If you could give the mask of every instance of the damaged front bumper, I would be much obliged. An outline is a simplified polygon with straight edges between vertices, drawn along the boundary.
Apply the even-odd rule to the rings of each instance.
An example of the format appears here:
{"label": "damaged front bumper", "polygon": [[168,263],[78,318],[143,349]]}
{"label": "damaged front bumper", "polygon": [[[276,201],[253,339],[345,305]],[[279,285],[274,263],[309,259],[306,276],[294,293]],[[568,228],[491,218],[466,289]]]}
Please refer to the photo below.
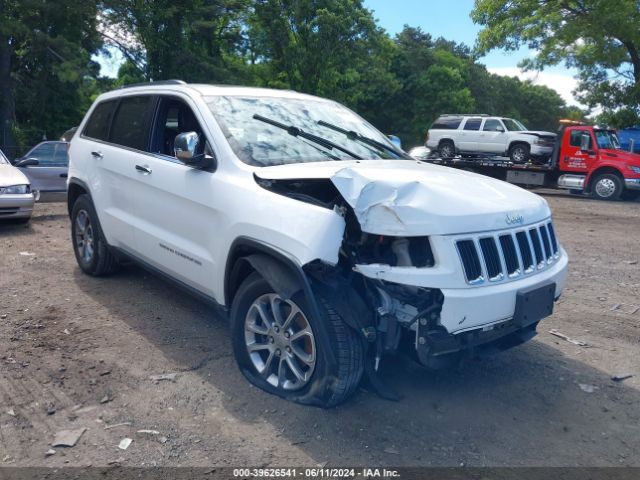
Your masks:
{"label": "damaged front bumper", "polygon": [[[554,263],[545,265],[543,270],[534,272],[516,279],[506,279],[499,283],[471,286],[459,278],[460,274],[455,264],[457,257],[440,258],[432,268],[391,267],[386,265],[356,265],[355,270],[368,278],[410,287],[437,288],[442,294],[442,306],[435,323],[421,319],[409,326],[414,333],[415,347],[421,363],[437,369],[445,358],[462,351],[477,353],[481,350],[504,349],[521,343],[534,336],[537,321],[551,314],[552,304],[561,295],[566,282],[568,259],[566,252],[560,247]],[[535,292],[545,288],[551,308],[528,322],[517,317],[518,299],[526,292]],[[434,248],[435,253],[442,252],[442,248]],[[540,303],[535,296],[531,301]],[[432,238],[437,245],[439,240]]]}

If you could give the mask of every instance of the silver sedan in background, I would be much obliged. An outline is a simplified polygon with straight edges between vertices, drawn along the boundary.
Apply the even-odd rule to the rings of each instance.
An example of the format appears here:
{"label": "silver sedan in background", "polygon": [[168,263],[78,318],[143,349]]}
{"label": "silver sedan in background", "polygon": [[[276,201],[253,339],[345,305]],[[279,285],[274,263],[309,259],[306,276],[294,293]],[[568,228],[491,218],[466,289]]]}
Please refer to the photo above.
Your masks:
{"label": "silver sedan in background", "polygon": [[40,201],[54,201],[66,200],[66,184],[68,169],[68,153],[69,143],[62,141],[44,141],[34,147],[23,156],[14,160],[14,165],[18,168],[29,178],[33,191],[37,191],[41,196]]}
{"label": "silver sedan in background", "polygon": [[11,165],[9,161],[4,154],[0,150],[0,220],[9,219],[14,219],[20,223],[24,223],[28,222],[32,214],[34,203],[35,201],[28,178],[17,168]]}

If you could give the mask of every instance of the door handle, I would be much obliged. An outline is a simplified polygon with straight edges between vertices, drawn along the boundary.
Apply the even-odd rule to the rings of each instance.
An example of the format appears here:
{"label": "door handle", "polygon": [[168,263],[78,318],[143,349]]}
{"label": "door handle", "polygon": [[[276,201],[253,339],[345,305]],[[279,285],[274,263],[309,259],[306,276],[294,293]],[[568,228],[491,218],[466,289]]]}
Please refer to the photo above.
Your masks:
{"label": "door handle", "polygon": [[58,176],[62,178],[67,178],[68,176],[68,174],[66,173],[62,173]]}
{"label": "door handle", "polygon": [[150,168],[146,166],[136,165],[135,167],[138,172],[145,174],[151,174],[152,172],[151,168]]}
{"label": "door handle", "polygon": [[92,151],[91,153],[93,157],[100,159],[102,159],[103,158],[103,154],[99,151]]}

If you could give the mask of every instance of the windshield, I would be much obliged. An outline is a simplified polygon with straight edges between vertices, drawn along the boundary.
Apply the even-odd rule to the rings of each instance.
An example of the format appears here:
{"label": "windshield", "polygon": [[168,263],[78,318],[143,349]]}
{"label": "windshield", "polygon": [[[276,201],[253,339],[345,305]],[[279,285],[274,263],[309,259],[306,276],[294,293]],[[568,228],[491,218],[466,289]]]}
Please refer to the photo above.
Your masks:
{"label": "windshield", "polygon": [[615,132],[608,130],[595,130],[595,133],[598,146],[601,149],[620,149],[620,143],[618,138]]}
{"label": "windshield", "polygon": [[525,126],[520,122],[516,120],[507,118],[502,118],[502,122],[503,122],[507,131],[525,131],[527,130]]}
{"label": "windshield", "polygon": [[10,164],[9,160],[6,157],[2,151],[0,149],[0,164]]}
{"label": "windshield", "polygon": [[[396,156],[392,152],[397,150],[387,137],[350,110],[334,102],[317,99],[295,99],[279,97],[260,97],[216,96],[205,99],[236,155],[247,164],[260,167],[296,163],[314,162],[332,160],[351,160],[355,158],[372,159],[400,158],[404,154],[399,150]],[[292,135],[285,129],[264,121],[266,119],[302,130],[306,133],[320,137],[345,149],[331,148],[322,143],[305,138],[301,135]],[[369,143],[327,127],[321,122],[328,122],[350,132],[354,132],[373,141]],[[377,148],[374,143],[384,144],[385,148]]]}

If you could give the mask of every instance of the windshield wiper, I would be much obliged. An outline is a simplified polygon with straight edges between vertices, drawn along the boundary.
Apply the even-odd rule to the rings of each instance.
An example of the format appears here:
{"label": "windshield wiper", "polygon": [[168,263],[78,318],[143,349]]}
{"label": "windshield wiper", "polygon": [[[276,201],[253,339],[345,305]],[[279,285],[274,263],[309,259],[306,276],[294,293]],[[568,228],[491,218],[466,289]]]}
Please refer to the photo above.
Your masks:
{"label": "windshield wiper", "polygon": [[376,140],[363,135],[355,131],[345,129],[327,122],[322,120],[318,121],[318,125],[326,127],[343,134],[351,140],[355,140],[367,145],[371,146],[379,150],[387,151],[400,158],[410,159],[413,158],[390,146]]}
{"label": "windshield wiper", "polygon": [[293,125],[287,125],[266,117],[254,113],[253,118],[255,119],[282,129],[286,131],[290,135],[294,137],[299,137],[308,140],[331,150],[332,149],[338,150],[346,154],[350,157],[357,160],[362,160],[362,157],[361,157],[347,149],[327,139],[307,132]]}

